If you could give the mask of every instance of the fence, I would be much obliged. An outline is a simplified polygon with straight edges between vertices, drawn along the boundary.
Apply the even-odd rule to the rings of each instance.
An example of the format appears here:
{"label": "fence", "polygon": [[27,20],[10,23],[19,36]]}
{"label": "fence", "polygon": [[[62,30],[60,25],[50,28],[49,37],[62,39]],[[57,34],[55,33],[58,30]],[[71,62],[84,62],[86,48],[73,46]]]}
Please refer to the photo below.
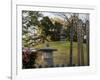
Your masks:
{"label": "fence", "polygon": [[[84,35],[86,35],[86,49],[87,49],[87,65],[89,65],[89,21],[87,20],[86,23],[83,23],[82,20],[77,19],[77,16],[74,16],[71,23],[71,26],[70,26],[71,28],[70,28],[70,60],[69,60],[70,62],[69,62],[69,65],[73,65],[73,36],[74,36],[74,33],[76,29],[76,32],[77,32],[77,44],[78,44],[77,52],[78,51],[78,58],[77,61],[78,61],[78,64],[79,66],[84,65],[84,50],[83,49],[85,48],[83,47],[83,39],[84,39]],[[86,28],[85,32],[83,31],[85,26]],[[86,33],[85,33],[86,32]]]}

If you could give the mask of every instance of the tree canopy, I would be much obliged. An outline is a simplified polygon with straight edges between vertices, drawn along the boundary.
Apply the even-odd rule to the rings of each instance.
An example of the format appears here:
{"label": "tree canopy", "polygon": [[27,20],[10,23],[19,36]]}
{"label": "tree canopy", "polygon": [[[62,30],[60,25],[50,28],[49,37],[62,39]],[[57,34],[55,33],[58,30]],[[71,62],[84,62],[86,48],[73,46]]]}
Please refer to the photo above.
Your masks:
{"label": "tree canopy", "polygon": [[[53,18],[50,17],[50,15],[46,16],[42,13],[44,12],[36,11],[28,11],[24,10],[23,12],[22,10],[22,37],[23,47],[29,47],[37,45],[39,43],[44,43],[46,41],[60,41],[62,37],[66,39],[64,40],[70,40],[70,33],[71,27],[73,23],[74,22],[80,20],[78,19],[82,20],[83,28],[84,33],[86,33],[86,27],[84,26],[85,24],[85,22],[77,16],[79,15],[77,12],[76,16],[74,13],[67,14],[69,15],[69,17],[65,14],[67,13],[58,13],[56,12],[51,14],[54,14],[55,17]],[[77,30],[74,24],[74,34],[73,32],[74,36],[74,41],[77,41]],[[63,19],[58,18],[57,16],[63,17],[61,18]],[[74,19],[74,21],[71,20]]]}

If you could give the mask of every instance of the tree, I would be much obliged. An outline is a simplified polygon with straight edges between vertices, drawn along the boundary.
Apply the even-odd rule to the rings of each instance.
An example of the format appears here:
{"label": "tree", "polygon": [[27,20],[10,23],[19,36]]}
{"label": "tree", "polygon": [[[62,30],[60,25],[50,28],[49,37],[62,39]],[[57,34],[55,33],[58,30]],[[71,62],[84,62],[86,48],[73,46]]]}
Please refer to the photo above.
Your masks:
{"label": "tree", "polygon": [[51,37],[52,33],[54,30],[54,25],[51,20],[50,20],[48,16],[47,16],[43,17],[43,19],[41,21],[41,26],[42,24],[41,28],[42,26],[41,30],[42,29],[41,35],[42,33],[42,36],[46,37],[48,40],[48,37]]}
{"label": "tree", "polygon": [[55,41],[59,41],[60,39],[60,34],[62,26],[62,24],[56,21],[55,20],[54,24],[48,16],[44,17],[43,18],[41,21],[42,29],[42,33],[46,38],[47,36],[47,40],[49,36],[49,40]]}
{"label": "tree", "polygon": [[[36,34],[36,33],[39,29],[38,30],[40,23],[39,19],[38,21],[39,17],[42,17],[42,13],[41,15],[38,11],[22,11],[22,37],[23,47],[29,47],[35,44],[36,40],[32,37],[35,36],[37,36],[39,33]],[[35,33],[34,34],[34,32],[35,32]]]}
{"label": "tree", "polygon": [[51,37],[52,42],[53,41],[60,41],[60,37],[62,26],[62,24],[56,21],[55,20],[54,26]]}

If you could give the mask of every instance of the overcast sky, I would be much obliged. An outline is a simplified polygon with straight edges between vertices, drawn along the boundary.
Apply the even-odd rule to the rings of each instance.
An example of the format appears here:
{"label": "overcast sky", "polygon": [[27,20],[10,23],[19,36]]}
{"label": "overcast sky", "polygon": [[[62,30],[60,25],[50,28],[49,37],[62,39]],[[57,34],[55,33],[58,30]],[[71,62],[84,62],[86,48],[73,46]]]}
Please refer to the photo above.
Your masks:
{"label": "overcast sky", "polygon": [[[64,17],[59,15],[56,15],[58,14],[55,12],[40,12],[45,16],[49,16],[51,18],[57,17],[63,20],[64,20]],[[89,14],[83,13],[79,13],[79,18],[83,20],[83,21],[88,20],[89,20]],[[69,18],[70,17],[72,13],[63,13]],[[62,14],[62,13],[58,13],[59,14]]]}
{"label": "overcast sky", "polygon": [[[72,14],[73,13],[69,13],[65,12],[67,13],[60,12],[62,13],[56,12],[39,12],[45,16],[48,16],[50,18],[55,18],[55,17],[59,18],[63,20],[65,19],[64,16],[60,15],[62,14],[65,14],[69,19],[70,17]],[[83,21],[88,20],[89,20],[89,14],[85,13],[79,13],[79,18],[83,20]],[[27,14],[23,14],[23,17],[27,16],[29,14],[25,13]],[[40,21],[42,18],[39,18]]]}

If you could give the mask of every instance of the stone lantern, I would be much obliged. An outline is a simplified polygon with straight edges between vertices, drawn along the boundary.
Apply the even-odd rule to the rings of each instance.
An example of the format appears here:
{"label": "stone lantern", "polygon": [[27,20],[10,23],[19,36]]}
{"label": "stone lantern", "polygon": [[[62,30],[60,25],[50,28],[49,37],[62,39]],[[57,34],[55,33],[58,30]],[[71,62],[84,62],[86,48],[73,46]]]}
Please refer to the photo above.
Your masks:
{"label": "stone lantern", "polygon": [[49,44],[46,44],[46,47],[44,48],[39,49],[38,51],[42,51],[44,56],[44,59],[48,66],[52,66],[53,64],[53,52],[58,50],[50,47],[49,48]]}

